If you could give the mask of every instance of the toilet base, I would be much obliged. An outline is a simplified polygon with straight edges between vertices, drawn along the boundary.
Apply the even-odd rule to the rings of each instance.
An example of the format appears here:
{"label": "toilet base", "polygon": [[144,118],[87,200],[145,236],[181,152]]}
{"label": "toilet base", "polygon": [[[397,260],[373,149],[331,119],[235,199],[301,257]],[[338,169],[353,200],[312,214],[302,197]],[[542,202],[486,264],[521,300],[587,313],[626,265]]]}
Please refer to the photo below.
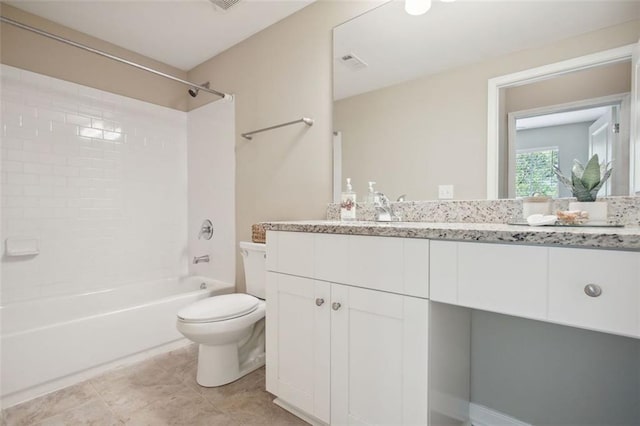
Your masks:
{"label": "toilet base", "polygon": [[263,317],[253,326],[249,335],[240,341],[224,345],[211,345],[199,344],[197,375],[196,379],[198,384],[205,387],[214,387],[228,384],[265,365],[265,321]]}
{"label": "toilet base", "polygon": [[265,354],[259,355],[240,366],[238,362],[238,348],[236,344],[220,346],[209,346],[200,344],[199,348],[197,374],[196,380],[198,384],[204,387],[215,387],[224,385],[233,382],[255,370],[265,365]]}

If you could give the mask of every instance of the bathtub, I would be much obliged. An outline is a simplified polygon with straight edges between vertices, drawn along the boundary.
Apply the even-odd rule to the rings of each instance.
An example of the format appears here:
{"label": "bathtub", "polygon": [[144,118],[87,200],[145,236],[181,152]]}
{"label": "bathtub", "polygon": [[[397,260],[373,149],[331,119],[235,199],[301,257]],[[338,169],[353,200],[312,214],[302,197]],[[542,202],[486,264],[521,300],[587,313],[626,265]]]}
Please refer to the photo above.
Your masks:
{"label": "bathtub", "polygon": [[180,279],[170,279],[124,286],[102,291],[79,295],[50,298],[6,305],[0,308],[2,331],[0,339],[0,393],[3,407],[7,407],[82,380],[114,366],[141,359],[186,343],[186,339],[175,329],[176,313],[180,308],[209,295],[230,293],[234,291],[233,285],[202,277],[193,276]]}

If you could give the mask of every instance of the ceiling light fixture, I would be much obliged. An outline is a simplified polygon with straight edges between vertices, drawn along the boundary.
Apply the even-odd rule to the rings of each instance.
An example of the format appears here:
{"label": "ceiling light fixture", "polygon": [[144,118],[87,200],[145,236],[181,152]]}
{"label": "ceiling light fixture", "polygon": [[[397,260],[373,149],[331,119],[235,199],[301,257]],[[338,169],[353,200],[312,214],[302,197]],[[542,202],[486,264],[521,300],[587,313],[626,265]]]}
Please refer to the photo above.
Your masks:
{"label": "ceiling light fixture", "polygon": [[[418,16],[416,15],[421,15],[425,13],[430,9],[432,4],[432,0],[405,0],[405,10],[408,14]],[[439,0],[442,2],[451,3],[457,0]]]}
{"label": "ceiling light fixture", "polygon": [[405,0],[405,10],[408,14],[416,16],[421,15],[427,12],[431,7],[431,0]]}

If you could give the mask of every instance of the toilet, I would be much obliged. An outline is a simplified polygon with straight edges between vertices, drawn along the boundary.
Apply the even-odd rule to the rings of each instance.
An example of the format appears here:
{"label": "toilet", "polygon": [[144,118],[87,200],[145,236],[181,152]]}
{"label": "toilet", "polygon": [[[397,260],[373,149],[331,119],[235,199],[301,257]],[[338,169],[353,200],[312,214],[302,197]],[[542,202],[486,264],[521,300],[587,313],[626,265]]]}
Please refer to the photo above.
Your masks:
{"label": "toilet", "polygon": [[265,364],[265,319],[266,244],[240,242],[240,248],[243,258],[247,294],[237,293],[213,296],[193,303],[179,310],[177,314],[177,329],[187,338],[199,344],[197,375],[197,381],[201,386],[210,387],[220,386],[235,381]]}

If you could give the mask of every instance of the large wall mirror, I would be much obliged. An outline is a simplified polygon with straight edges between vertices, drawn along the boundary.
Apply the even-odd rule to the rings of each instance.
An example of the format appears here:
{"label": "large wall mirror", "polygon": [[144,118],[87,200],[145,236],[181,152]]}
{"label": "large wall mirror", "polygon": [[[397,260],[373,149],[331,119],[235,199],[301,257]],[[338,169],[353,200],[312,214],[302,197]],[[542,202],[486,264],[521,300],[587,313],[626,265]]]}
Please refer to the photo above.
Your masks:
{"label": "large wall mirror", "polygon": [[[453,185],[453,199],[509,198],[542,191],[554,196],[570,196],[552,179],[531,184],[531,171],[516,165],[555,161],[563,170],[570,169],[574,158],[584,162],[592,152],[614,161],[614,176],[605,190],[607,195],[626,195],[633,191],[634,176],[631,109],[635,100],[631,52],[640,37],[640,2],[608,1],[544,2],[435,2],[426,14],[412,17],[404,11],[403,2],[388,2],[334,29],[334,164],[335,194],[339,193],[343,178],[351,177],[356,192],[365,196],[368,181],[377,181],[376,188],[393,199],[405,194],[407,200],[438,199],[442,185]],[[577,57],[590,58],[578,64]]]}

